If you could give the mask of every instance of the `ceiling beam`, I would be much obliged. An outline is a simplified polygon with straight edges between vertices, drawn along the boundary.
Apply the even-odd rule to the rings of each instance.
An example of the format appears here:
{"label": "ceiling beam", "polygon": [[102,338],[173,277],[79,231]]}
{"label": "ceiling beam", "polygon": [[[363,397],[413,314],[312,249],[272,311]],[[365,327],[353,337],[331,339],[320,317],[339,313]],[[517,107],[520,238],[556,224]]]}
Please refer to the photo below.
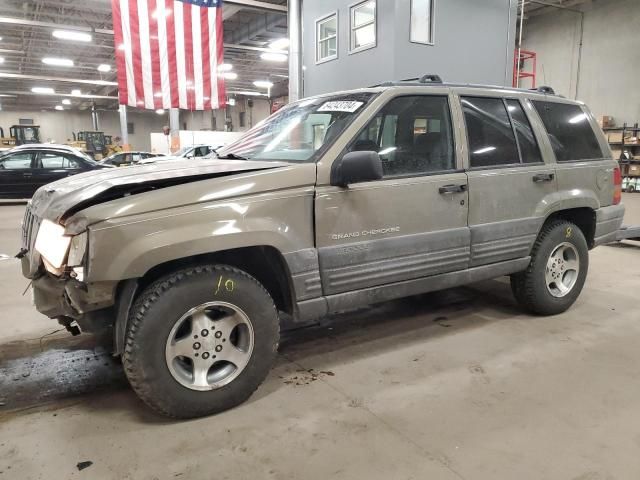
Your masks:
{"label": "ceiling beam", "polygon": [[270,11],[275,12],[286,14],[288,10],[286,6],[282,5],[274,4],[266,2],[254,0],[224,0],[224,4],[229,5],[237,5],[246,8],[253,9]]}
{"label": "ceiling beam", "polygon": [[[82,99],[97,99],[118,100],[118,96],[92,95],[91,94],[75,95],[58,93],[49,95],[50,94],[40,94],[29,91],[9,91],[4,92],[13,96],[22,95],[26,95],[42,97],[66,97]],[[52,99],[55,100],[55,98]]]}
{"label": "ceiling beam", "polygon": [[78,79],[37,75],[17,74],[5,72],[0,72],[0,78],[19,79],[29,80],[50,81],[74,83],[82,84],[110,86],[117,86],[117,82],[113,82],[96,79]]}
{"label": "ceiling beam", "polygon": [[92,33],[113,35],[113,30],[109,29],[95,29],[89,26],[69,25],[61,25],[56,23],[16,18],[6,17],[0,17],[0,24],[9,24],[27,26],[31,26],[58,29],[73,30]]}

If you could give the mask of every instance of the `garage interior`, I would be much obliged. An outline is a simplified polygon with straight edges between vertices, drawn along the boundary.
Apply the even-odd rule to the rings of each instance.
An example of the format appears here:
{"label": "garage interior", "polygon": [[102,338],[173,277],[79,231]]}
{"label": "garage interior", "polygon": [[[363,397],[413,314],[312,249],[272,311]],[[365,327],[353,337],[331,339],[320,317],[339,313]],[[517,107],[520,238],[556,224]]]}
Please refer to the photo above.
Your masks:
{"label": "garage interior", "polygon": [[[185,421],[167,419],[151,411],[130,388],[120,359],[111,355],[111,338],[101,335],[71,336],[63,327],[35,310],[18,258],[26,199],[2,199],[0,207],[0,479],[77,478],[130,479],[326,479],[514,479],[620,480],[640,477],[640,415],[637,411],[640,320],[634,291],[640,290],[640,241],[624,239],[591,250],[588,277],[580,297],[566,313],[545,317],[529,314],[516,305],[507,276],[329,315],[282,333],[276,362],[264,383],[244,404],[212,416]],[[374,36],[365,47],[352,46],[350,18],[353,0],[226,0],[222,6],[226,107],[210,110],[124,108],[120,103],[111,3],[107,0],[1,0],[0,5],[0,124],[7,138],[11,125],[39,126],[41,143],[65,144],[79,131],[102,131],[134,150],[153,151],[152,135],[164,132],[245,132],[285,105],[299,98],[435,73],[447,82],[530,89],[548,85],[565,98],[586,103],[598,121],[623,174],[624,225],[640,226],[640,91],[638,87],[640,40],[640,3],[636,0],[488,0],[481,7],[476,0],[375,1]],[[429,39],[408,41],[410,9],[429,8]],[[51,35],[57,30],[89,35],[90,41],[67,40]],[[320,26],[336,17],[333,34],[319,40]],[[43,58],[73,59],[72,67],[47,65]]]}

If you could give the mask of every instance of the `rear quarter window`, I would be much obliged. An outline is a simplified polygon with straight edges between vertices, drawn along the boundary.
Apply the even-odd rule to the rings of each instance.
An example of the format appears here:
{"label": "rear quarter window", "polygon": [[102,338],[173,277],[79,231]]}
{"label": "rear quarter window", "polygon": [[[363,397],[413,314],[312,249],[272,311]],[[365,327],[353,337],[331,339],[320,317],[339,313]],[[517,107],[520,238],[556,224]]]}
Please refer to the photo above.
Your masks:
{"label": "rear quarter window", "polygon": [[532,101],[545,127],[558,162],[574,161],[596,159],[602,159],[604,156],[599,143],[589,121],[588,116],[579,105],[540,101]]}

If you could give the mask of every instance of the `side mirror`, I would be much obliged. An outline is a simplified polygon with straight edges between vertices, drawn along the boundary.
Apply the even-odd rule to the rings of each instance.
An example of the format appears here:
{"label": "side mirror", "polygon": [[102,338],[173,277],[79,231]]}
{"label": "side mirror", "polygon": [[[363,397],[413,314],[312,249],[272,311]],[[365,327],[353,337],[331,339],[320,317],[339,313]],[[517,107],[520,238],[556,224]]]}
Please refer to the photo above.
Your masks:
{"label": "side mirror", "polygon": [[335,186],[346,187],[350,184],[355,183],[378,180],[383,178],[382,162],[377,152],[371,151],[354,151],[348,153],[333,163],[331,174],[331,185]]}

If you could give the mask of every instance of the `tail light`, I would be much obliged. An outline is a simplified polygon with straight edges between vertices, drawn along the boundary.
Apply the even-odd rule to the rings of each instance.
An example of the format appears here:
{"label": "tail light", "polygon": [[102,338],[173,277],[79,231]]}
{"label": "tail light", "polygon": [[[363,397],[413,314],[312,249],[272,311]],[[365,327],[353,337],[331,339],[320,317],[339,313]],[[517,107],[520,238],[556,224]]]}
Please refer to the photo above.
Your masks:
{"label": "tail light", "polygon": [[616,205],[621,202],[622,192],[622,177],[621,172],[619,167],[615,167],[613,174],[614,185],[613,204]]}

